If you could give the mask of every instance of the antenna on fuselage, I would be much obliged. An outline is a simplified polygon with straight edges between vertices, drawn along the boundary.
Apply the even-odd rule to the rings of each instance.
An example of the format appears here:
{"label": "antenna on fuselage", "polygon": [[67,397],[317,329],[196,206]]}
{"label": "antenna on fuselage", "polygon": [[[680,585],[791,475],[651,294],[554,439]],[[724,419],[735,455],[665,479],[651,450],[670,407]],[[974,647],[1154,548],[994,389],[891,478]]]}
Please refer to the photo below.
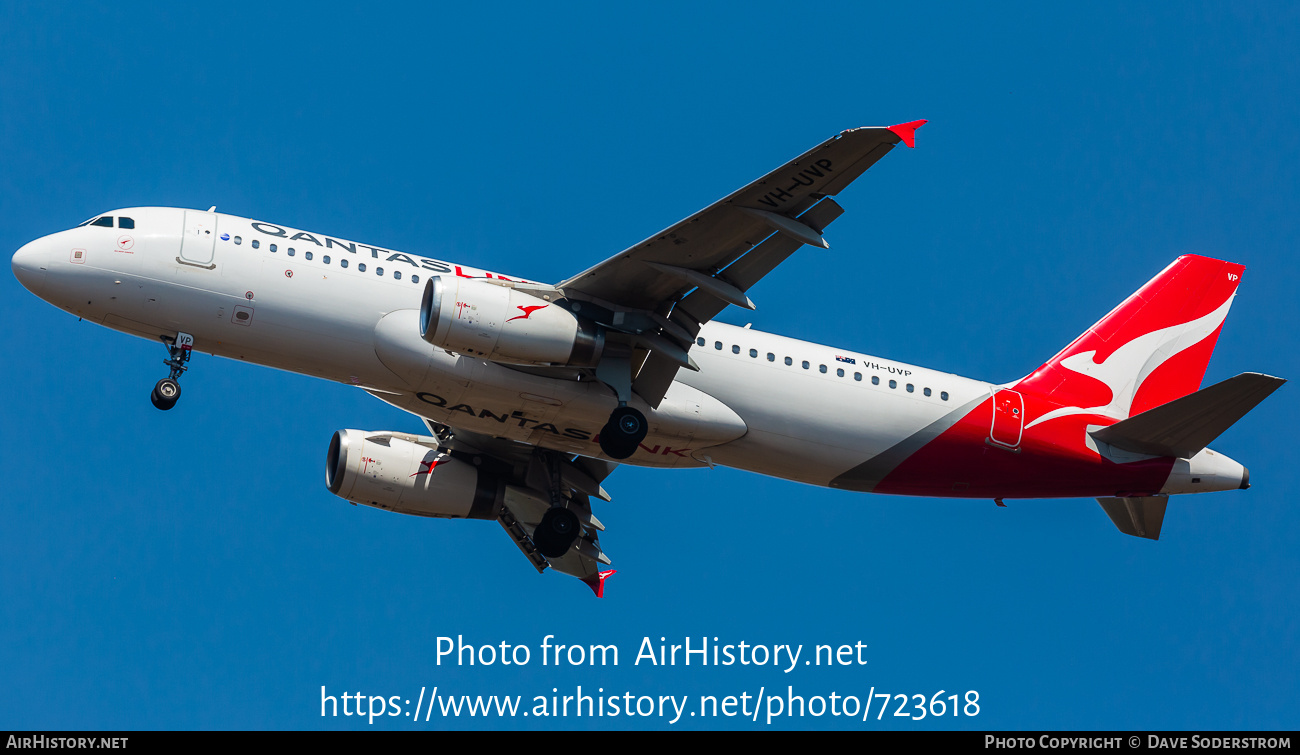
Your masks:
{"label": "antenna on fuselage", "polygon": [[216,206],[214,205],[207,210],[207,212],[211,213],[216,211]]}

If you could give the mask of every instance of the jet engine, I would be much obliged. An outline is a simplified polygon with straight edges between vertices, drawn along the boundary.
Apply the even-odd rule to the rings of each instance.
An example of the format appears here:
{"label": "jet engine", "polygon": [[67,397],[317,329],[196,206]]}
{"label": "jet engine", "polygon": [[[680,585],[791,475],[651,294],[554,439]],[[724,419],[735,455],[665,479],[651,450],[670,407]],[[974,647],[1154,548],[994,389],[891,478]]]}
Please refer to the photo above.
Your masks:
{"label": "jet engine", "polygon": [[420,312],[420,329],[423,340],[437,347],[502,363],[588,367],[596,366],[604,349],[605,335],[601,327],[576,315],[555,303],[513,288],[471,279],[433,277],[426,282]]}
{"label": "jet engine", "polygon": [[332,493],[352,502],[412,515],[447,518],[495,519],[499,514],[504,494],[504,483],[492,475],[439,449],[435,438],[388,432],[371,432],[349,429],[337,431],[332,438],[327,455],[326,483]]}

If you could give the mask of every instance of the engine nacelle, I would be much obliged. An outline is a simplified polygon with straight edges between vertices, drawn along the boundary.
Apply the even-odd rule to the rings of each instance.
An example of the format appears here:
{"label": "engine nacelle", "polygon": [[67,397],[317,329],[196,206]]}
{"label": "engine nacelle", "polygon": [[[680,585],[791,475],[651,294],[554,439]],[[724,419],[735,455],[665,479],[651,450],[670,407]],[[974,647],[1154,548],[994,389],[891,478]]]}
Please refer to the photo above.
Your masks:
{"label": "engine nacelle", "polygon": [[605,339],[603,329],[560,306],[516,289],[475,280],[432,276],[426,282],[420,312],[420,329],[423,340],[437,347],[502,363],[591,367],[599,361]]}
{"label": "engine nacelle", "polygon": [[335,432],[327,454],[326,483],[332,493],[352,502],[412,515],[451,518],[495,519],[501,509],[505,485],[495,477],[438,449],[435,438],[387,432],[371,432],[349,429]]}

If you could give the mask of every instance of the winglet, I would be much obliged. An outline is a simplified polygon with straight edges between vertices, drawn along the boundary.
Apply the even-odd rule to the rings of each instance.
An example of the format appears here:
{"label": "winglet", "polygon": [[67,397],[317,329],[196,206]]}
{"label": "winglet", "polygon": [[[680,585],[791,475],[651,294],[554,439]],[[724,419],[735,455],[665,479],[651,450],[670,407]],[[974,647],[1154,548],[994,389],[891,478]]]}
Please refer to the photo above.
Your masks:
{"label": "winglet", "polygon": [[610,576],[616,573],[616,570],[606,570],[608,571],[599,572],[582,579],[582,581],[590,587],[597,598],[603,598],[604,581]]}
{"label": "winglet", "polygon": [[915,144],[915,131],[928,121],[924,119],[891,126],[887,128],[898,136],[908,148],[914,148]]}

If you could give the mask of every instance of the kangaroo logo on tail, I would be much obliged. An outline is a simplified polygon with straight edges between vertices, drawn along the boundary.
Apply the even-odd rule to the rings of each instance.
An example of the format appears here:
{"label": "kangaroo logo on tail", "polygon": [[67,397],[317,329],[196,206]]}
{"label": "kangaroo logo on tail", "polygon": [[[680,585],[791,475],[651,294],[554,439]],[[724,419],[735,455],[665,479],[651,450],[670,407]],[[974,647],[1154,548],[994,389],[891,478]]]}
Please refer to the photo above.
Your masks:
{"label": "kangaroo logo on tail", "polygon": [[1062,407],[1044,414],[1028,424],[1027,429],[1054,418],[1080,414],[1093,414],[1119,419],[1128,418],[1135,395],[1148,376],[1171,357],[1200,342],[1218,330],[1226,318],[1235,293],[1217,309],[1198,319],[1145,334],[1126,343],[1100,363],[1094,362],[1095,350],[1075,354],[1062,359],[1059,364],[1073,372],[1093,378],[1105,384],[1111,391],[1111,401],[1106,405],[1087,407]]}
{"label": "kangaroo logo on tail", "polygon": [[1181,256],[1032,374],[1015,384],[1018,391],[1046,400],[1048,406],[1035,402],[1042,414],[1026,423],[1026,430],[1053,419],[1078,415],[1094,415],[1120,421],[1198,390],[1220,330],[1232,304],[1244,268],[1238,264],[1192,255]]}

